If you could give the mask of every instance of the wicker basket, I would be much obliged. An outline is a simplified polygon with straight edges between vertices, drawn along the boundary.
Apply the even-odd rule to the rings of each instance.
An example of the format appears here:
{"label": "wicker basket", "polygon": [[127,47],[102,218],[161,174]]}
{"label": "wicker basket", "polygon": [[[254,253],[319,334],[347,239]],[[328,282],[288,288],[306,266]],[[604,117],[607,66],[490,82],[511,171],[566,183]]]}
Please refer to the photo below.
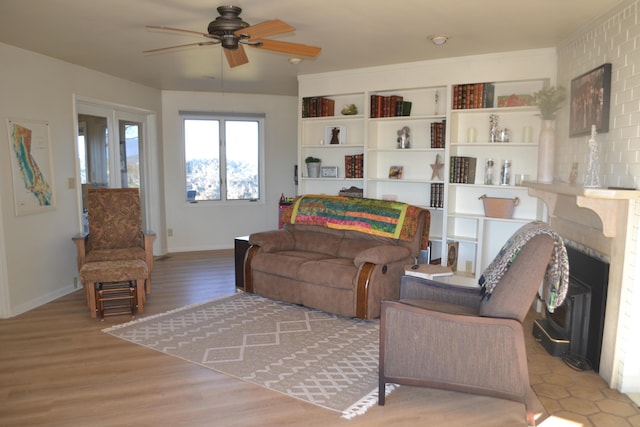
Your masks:
{"label": "wicker basket", "polygon": [[512,199],[489,197],[486,194],[479,197],[479,199],[483,200],[485,215],[486,217],[503,218],[513,218],[514,208],[518,205],[520,200],[516,197]]}
{"label": "wicker basket", "polygon": [[358,198],[363,198],[363,189],[353,186],[349,188],[344,188],[339,191],[339,196],[353,197]]}

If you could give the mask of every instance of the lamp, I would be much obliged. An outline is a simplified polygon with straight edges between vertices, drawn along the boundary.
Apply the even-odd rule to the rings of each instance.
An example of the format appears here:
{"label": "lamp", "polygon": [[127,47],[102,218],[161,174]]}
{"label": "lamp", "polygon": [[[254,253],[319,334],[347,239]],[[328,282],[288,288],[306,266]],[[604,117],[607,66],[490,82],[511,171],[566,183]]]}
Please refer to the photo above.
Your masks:
{"label": "lamp", "polygon": [[432,42],[434,44],[438,46],[444,45],[448,40],[449,36],[445,35],[431,35],[433,36],[429,36],[429,38]]}
{"label": "lamp", "polygon": [[302,62],[302,58],[295,57],[291,57],[290,59],[289,57],[289,62],[294,65],[296,65]]}

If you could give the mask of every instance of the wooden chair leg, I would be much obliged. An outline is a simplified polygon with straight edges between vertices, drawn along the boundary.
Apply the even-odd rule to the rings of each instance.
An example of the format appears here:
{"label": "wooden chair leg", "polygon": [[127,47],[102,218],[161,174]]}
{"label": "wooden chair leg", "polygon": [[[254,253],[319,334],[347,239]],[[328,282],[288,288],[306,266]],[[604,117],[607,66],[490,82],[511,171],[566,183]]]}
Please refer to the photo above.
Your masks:
{"label": "wooden chair leg", "polygon": [[91,318],[96,318],[96,291],[95,286],[96,286],[95,282],[87,281],[84,285]]}
{"label": "wooden chair leg", "polygon": [[144,313],[144,309],[145,289],[145,279],[137,279],[136,282],[136,288],[138,304],[138,312],[140,313]]}

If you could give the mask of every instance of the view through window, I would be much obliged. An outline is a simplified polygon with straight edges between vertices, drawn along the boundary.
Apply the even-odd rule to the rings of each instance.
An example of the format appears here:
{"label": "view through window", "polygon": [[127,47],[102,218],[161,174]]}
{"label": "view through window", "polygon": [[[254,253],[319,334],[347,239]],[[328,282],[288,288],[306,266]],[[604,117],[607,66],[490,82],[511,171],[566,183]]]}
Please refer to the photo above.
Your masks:
{"label": "view through window", "polygon": [[191,117],[183,116],[186,182],[186,199],[193,202],[200,201],[256,200],[260,198],[260,153],[263,119],[235,117]]}

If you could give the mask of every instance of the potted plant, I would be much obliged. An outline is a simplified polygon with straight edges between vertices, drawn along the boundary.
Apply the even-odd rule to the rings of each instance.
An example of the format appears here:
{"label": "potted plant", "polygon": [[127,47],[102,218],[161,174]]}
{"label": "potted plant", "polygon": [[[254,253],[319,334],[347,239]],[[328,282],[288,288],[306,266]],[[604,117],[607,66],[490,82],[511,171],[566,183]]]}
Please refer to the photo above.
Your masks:
{"label": "potted plant", "polygon": [[561,103],[566,99],[566,92],[565,88],[561,86],[557,87],[546,87],[533,94],[535,104],[539,109],[542,120],[555,120],[557,110],[559,110]]}
{"label": "potted plant", "polygon": [[542,125],[539,139],[538,150],[538,167],[537,174],[538,182],[549,183],[553,182],[555,149],[555,131],[554,127],[556,114],[566,97],[566,90],[562,86],[556,87],[546,87],[533,94],[535,105],[539,108],[542,121]]}
{"label": "potted plant", "polygon": [[310,177],[315,178],[319,177],[320,173],[320,168],[321,160],[318,158],[312,156],[308,156],[305,160],[307,167],[308,176]]}

